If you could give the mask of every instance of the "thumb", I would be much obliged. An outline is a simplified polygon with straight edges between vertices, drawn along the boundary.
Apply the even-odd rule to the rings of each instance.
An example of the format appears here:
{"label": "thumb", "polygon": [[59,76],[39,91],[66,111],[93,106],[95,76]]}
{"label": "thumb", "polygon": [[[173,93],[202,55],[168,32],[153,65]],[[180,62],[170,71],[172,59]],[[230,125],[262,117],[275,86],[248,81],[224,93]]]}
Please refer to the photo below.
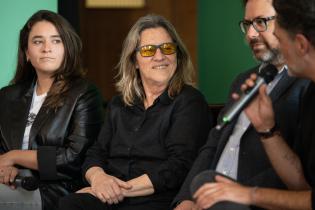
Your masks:
{"label": "thumb", "polygon": [[117,178],[116,179],[116,180],[119,186],[123,188],[127,189],[127,190],[132,188],[132,185],[127,182],[125,182]]}
{"label": "thumb", "polygon": [[235,183],[233,181],[225,177],[218,175],[217,176],[216,174],[215,179],[217,182],[226,183]]}
{"label": "thumb", "polygon": [[265,100],[267,97],[268,99],[267,90],[267,86],[268,85],[264,84],[260,86],[259,90],[259,94],[261,98]]}

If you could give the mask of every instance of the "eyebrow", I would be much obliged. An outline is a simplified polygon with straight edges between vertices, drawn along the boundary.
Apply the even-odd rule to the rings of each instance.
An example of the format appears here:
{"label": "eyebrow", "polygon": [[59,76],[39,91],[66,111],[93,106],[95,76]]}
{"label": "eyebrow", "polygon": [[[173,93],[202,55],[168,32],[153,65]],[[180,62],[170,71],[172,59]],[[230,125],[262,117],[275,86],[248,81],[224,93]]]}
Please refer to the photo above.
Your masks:
{"label": "eyebrow", "polygon": [[[32,41],[34,39],[42,38],[44,37],[40,35],[36,35],[32,37]],[[51,38],[61,38],[60,35],[53,35],[51,36],[49,37]]]}
{"label": "eyebrow", "polygon": [[260,15],[252,19],[248,19],[244,18],[243,20],[247,21],[251,21],[258,18],[262,18],[269,17],[269,16],[264,15]]}

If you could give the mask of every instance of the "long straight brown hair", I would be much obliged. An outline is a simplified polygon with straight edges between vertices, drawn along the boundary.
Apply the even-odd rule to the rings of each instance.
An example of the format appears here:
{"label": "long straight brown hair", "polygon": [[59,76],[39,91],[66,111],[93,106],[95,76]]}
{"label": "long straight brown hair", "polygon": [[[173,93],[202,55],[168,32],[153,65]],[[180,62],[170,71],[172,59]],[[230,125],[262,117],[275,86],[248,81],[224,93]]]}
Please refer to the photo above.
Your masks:
{"label": "long straight brown hair", "polygon": [[26,54],[28,47],[28,41],[30,32],[33,26],[38,22],[43,21],[47,21],[53,24],[56,28],[62,40],[65,51],[63,60],[59,68],[52,76],[54,80],[43,106],[47,106],[50,108],[55,109],[63,105],[66,94],[70,87],[71,83],[74,79],[81,78],[84,76],[81,63],[81,56],[82,44],[80,38],[69,23],[61,16],[51,11],[45,10],[40,10],[32,15],[28,20],[20,31],[19,37],[18,52],[16,72],[10,83],[15,84],[23,82],[32,82],[37,78],[35,69],[29,61],[27,61]]}

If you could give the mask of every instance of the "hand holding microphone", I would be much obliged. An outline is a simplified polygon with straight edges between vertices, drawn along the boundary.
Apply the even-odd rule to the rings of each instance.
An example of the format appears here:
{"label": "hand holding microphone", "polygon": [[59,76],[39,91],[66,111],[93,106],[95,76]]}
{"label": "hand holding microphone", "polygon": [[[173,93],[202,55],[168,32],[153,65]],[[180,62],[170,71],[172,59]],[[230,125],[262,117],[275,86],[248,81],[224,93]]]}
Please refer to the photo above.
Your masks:
{"label": "hand holding microphone", "polygon": [[[272,106],[270,98],[266,94],[266,84],[272,81],[279,71],[272,64],[268,64],[267,66],[262,69],[258,76],[252,76],[242,85],[242,89],[244,92],[232,105],[223,115],[216,127],[217,130],[221,130],[224,126],[232,121],[242,110],[246,108],[245,112],[257,131],[258,130],[264,131],[270,128],[267,126],[274,126],[270,125],[273,121],[273,115]],[[259,91],[259,95],[252,104],[251,102],[255,97],[258,93]],[[249,103],[251,105],[248,107]]]}
{"label": "hand holding microphone", "polygon": [[32,191],[36,190],[39,186],[39,182],[37,178],[32,176],[23,177],[19,176],[17,176],[14,181],[13,184],[13,185],[17,187],[21,187],[26,190],[28,191]]}
{"label": "hand holding microphone", "polygon": [[17,187],[21,187],[26,190],[31,191],[32,191],[36,190],[39,186],[39,182],[37,178],[32,176],[20,176],[18,175],[19,171],[16,167],[11,166],[7,166],[5,167],[1,167],[0,170],[0,183],[3,184],[10,186],[13,190],[14,189]]}

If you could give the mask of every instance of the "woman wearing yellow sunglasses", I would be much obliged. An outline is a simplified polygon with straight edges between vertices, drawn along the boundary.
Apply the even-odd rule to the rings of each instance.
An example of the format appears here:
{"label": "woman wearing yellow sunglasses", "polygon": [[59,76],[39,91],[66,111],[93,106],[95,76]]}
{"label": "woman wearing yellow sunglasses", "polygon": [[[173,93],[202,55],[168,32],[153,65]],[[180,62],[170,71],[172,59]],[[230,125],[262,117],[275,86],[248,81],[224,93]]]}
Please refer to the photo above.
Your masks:
{"label": "woman wearing yellow sunglasses", "polygon": [[198,148],[205,142],[211,124],[207,104],[202,94],[191,86],[193,69],[189,55],[184,45],[172,25],[164,17],[153,15],[148,15],[139,19],[131,29],[124,43],[121,58],[119,64],[118,81],[116,85],[120,95],[113,98],[109,105],[104,126],[99,136],[97,143],[88,150],[86,159],[83,167],[84,177],[90,186],[62,199],[60,203],[60,209],[80,209],[155,210],[168,209],[173,198],[180,187],[197,153]]}

